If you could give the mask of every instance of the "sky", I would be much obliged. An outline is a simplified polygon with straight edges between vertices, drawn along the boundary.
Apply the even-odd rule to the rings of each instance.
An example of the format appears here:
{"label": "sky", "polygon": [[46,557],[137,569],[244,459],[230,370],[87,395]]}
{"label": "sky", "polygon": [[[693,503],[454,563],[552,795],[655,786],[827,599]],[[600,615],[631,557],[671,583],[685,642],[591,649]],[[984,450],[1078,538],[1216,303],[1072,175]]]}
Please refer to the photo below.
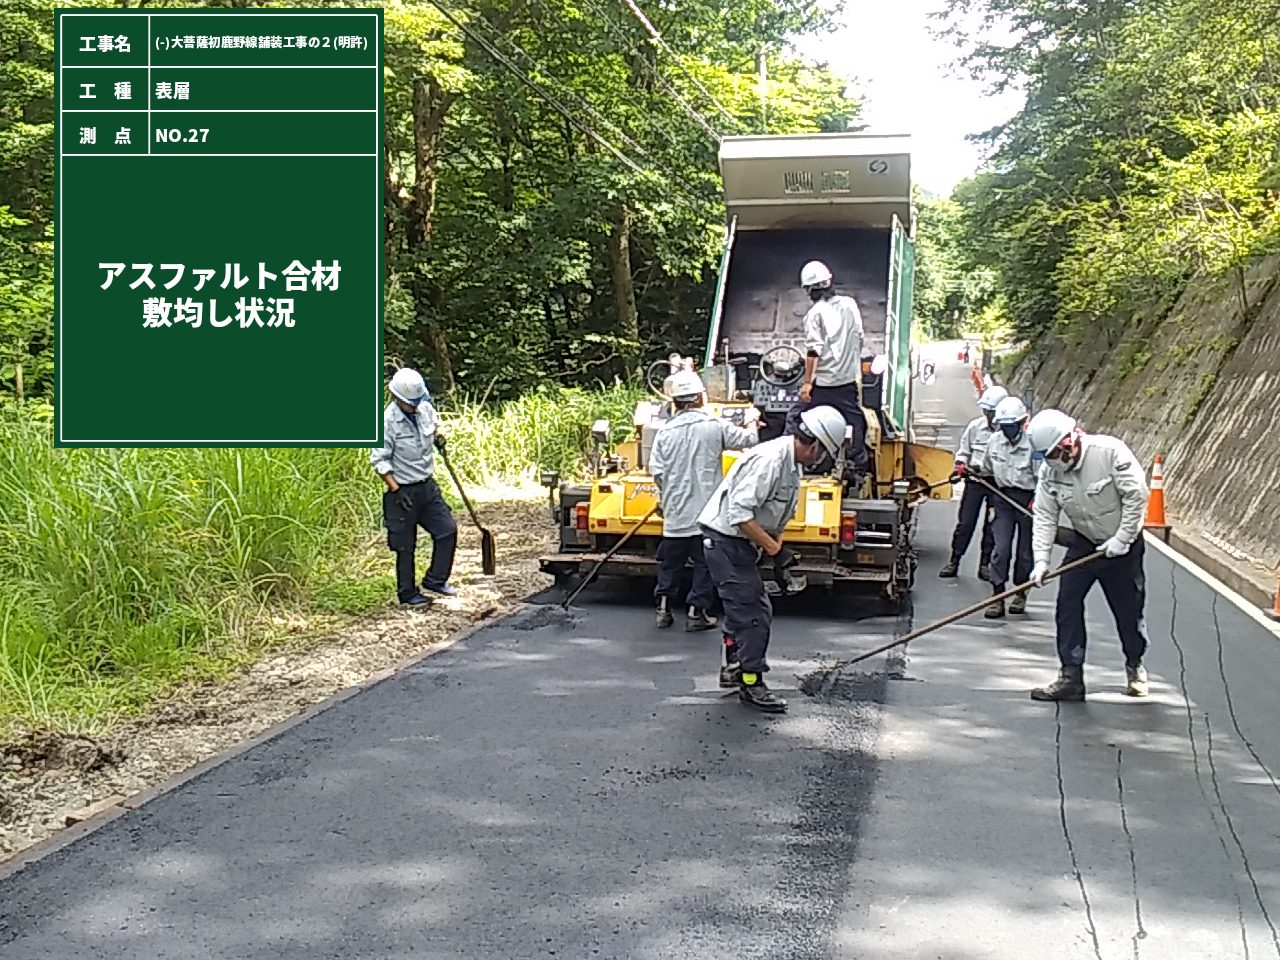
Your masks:
{"label": "sky", "polygon": [[928,14],[941,6],[940,0],[847,0],[844,27],[823,37],[806,38],[796,46],[804,55],[828,62],[835,71],[855,77],[854,89],[866,99],[862,119],[869,124],[867,132],[912,134],[912,180],[933,193],[945,195],[981,165],[981,147],[967,142],[966,135],[986,130],[1011,116],[1021,106],[1021,96],[1010,92],[1000,97],[986,97],[983,85],[950,67],[958,51],[949,40],[932,38]]}

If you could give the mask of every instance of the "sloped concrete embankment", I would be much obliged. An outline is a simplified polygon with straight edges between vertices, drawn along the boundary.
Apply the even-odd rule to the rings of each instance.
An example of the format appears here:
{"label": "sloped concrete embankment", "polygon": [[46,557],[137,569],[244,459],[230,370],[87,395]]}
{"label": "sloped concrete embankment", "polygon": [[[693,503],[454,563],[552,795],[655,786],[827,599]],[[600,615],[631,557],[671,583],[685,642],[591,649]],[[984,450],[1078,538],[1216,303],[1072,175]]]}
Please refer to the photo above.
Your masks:
{"label": "sloped concrete embankment", "polygon": [[1166,494],[1178,545],[1258,605],[1271,606],[1280,558],[1280,262],[1280,255],[1261,262],[1247,274],[1247,311],[1229,284],[1193,283],[1166,316],[1148,320],[1108,350],[1100,337],[1073,344],[1055,340],[1048,349],[1030,353],[1008,376],[1010,388],[1020,392],[1032,386],[1037,406],[1058,406],[1076,416],[1086,428],[1121,435],[1149,467],[1157,452],[1165,455]]}

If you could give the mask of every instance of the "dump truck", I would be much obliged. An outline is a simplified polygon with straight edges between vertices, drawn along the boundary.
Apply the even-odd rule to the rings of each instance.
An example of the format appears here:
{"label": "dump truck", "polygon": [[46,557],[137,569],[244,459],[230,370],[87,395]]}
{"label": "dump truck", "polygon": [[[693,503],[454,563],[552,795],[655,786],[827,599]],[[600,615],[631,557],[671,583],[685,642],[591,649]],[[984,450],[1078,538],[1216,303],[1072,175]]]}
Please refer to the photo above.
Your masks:
{"label": "dump truck", "polygon": [[[706,388],[707,412],[739,421],[754,405],[764,417],[763,441],[779,434],[802,385],[805,353],[803,319],[811,304],[798,279],[805,262],[820,259],[832,268],[837,292],[855,297],[863,319],[862,398],[872,469],[868,477],[855,476],[842,458],[828,472],[803,477],[797,513],[781,537],[800,559],[797,569],[812,588],[854,583],[877,589],[889,604],[899,605],[912,587],[917,562],[912,545],[917,507],[928,499],[950,499],[953,452],[913,442],[911,320],[915,217],[911,201],[910,156],[906,137],[849,134],[726,137],[719,156],[727,215],[726,234],[702,363],[673,354],[648,368],[654,398],[638,404],[624,442],[612,443],[613,425],[603,420],[592,425],[591,480],[573,484],[545,474],[559,528],[559,551],[540,558],[540,568],[566,587],[582,576],[654,576],[662,520],[651,513],[659,493],[646,467],[655,434],[673,413],[659,382],[684,364],[698,369]],[[726,472],[741,452],[725,452],[722,465]],[[626,544],[605,559],[625,536]]]}

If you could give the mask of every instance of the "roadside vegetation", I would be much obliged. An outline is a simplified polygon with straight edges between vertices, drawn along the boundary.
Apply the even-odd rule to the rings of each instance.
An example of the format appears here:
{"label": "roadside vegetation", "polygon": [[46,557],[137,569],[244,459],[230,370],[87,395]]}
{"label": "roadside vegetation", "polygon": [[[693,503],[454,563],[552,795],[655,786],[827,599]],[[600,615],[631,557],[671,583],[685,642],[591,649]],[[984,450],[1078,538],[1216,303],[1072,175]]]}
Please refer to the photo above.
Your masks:
{"label": "roadside vegetation", "polygon": [[[380,487],[363,450],[54,450],[48,423],[10,411],[0,422],[0,662],[0,735],[13,722],[64,729],[91,729],[122,713],[137,709],[177,682],[234,668],[277,639],[271,617],[282,611],[318,609],[341,615],[361,614],[388,605],[393,594],[390,573],[369,577],[371,564],[390,569],[380,531]],[[592,420],[603,416],[626,426],[639,391],[617,386],[593,390],[556,388],[486,407],[464,402],[444,411],[452,461],[465,483],[515,486],[535,479],[538,469],[558,469],[567,479],[581,470]],[[454,496],[447,475],[441,470],[442,489]]]}

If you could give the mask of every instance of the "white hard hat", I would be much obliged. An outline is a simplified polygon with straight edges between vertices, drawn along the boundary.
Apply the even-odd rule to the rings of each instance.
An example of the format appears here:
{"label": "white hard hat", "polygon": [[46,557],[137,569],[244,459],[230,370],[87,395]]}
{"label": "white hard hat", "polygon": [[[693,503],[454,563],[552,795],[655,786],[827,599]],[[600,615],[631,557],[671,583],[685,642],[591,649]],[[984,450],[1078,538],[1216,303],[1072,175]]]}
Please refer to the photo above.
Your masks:
{"label": "white hard hat", "polygon": [[1077,425],[1075,419],[1058,410],[1044,408],[1031,419],[1028,429],[1028,436],[1033,450],[1040,453],[1046,453],[1056,447],[1074,431]]}
{"label": "white hard hat", "polygon": [[416,404],[427,398],[428,392],[424,379],[417,371],[410,368],[400,368],[393,376],[389,384],[389,391],[396,398],[407,403]]}
{"label": "white hard hat", "polygon": [[986,389],[978,401],[978,407],[985,411],[994,411],[999,402],[1007,397],[1009,392],[1003,386],[995,385]]}
{"label": "white hard hat", "polygon": [[668,394],[672,399],[681,399],[701,396],[706,390],[700,377],[695,371],[688,369],[680,369],[667,380]]}
{"label": "white hard hat", "polygon": [[844,440],[847,425],[843,416],[834,407],[823,405],[810,408],[800,415],[801,423],[823,446],[832,457],[836,457]]}
{"label": "white hard hat", "polygon": [[1018,423],[1025,419],[1028,412],[1023,402],[1018,397],[1010,396],[1001,400],[995,407],[994,417],[995,423],[1007,424]]}
{"label": "white hard hat", "polygon": [[832,280],[832,273],[826,264],[820,261],[810,261],[803,266],[800,277],[800,285],[805,288],[816,286],[828,286]]}

